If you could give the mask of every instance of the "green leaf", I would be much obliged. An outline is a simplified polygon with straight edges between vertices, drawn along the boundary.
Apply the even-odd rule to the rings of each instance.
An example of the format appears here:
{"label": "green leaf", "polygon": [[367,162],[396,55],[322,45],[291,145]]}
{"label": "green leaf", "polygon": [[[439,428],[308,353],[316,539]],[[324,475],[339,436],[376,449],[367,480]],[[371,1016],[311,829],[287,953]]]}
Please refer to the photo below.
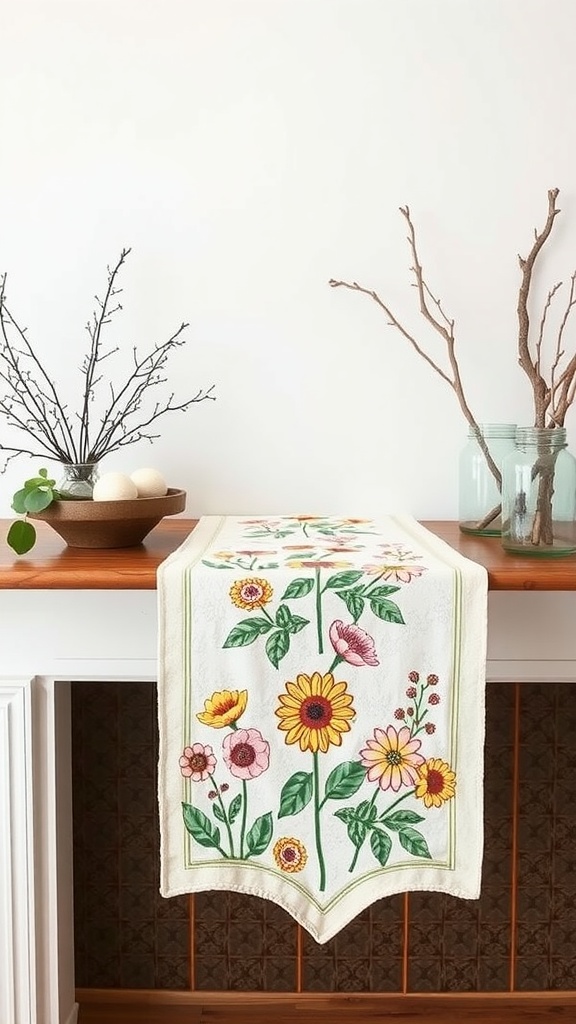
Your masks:
{"label": "green leaf", "polygon": [[27,510],[24,502],[28,493],[26,489],[19,489],[13,496],[11,508],[19,514],[25,514]]}
{"label": "green leaf", "polygon": [[246,836],[246,847],[250,856],[256,856],[262,854],[267,848],[272,838],[273,832],[273,826],[272,813],[269,812],[256,819]]}
{"label": "green leaf", "polygon": [[359,619],[365,607],[365,600],[357,593],[350,591],[345,591],[338,594],[339,597],[344,601],[349,612],[355,621]]}
{"label": "green leaf", "polygon": [[56,484],[54,480],[48,480],[47,477],[41,476],[36,477],[25,480],[24,489],[28,491],[32,490],[38,487],[43,487],[48,486],[52,487]]}
{"label": "green leaf", "polygon": [[380,599],[388,597],[391,594],[397,592],[401,588],[398,586],[386,585],[382,585],[377,587],[369,593],[370,598]]}
{"label": "green leaf", "polygon": [[398,832],[406,826],[415,824],[424,820],[424,817],[411,810],[399,810],[387,816],[385,812],[379,819],[387,828]]}
{"label": "green leaf", "polygon": [[19,555],[26,554],[34,546],[36,539],[36,531],[32,524],[25,520],[18,520],[13,523],[10,528],[7,535],[7,544]]}
{"label": "green leaf", "polygon": [[406,827],[399,832],[399,839],[402,846],[409,853],[416,857],[422,857],[431,859],[431,855],[424,836],[416,830],[409,827]]}
{"label": "green leaf", "polygon": [[374,599],[370,596],[370,603],[373,613],[381,619],[388,622],[400,624],[405,624],[403,617],[399,608],[394,602],[386,599]]}
{"label": "green leaf", "polygon": [[333,813],[334,815],[344,822],[347,826],[347,834],[354,846],[359,848],[363,843],[371,827],[371,825],[358,815],[357,810],[353,808],[343,808]]}
{"label": "green leaf", "polygon": [[265,618],[254,618],[250,619],[244,619],[233,628],[226,639],[223,645],[224,648],[234,648],[248,645],[252,643],[261,635],[265,634],[272,628],[272,624]]}
{"label": "green leaf", "polygon": [[289,625],[291,618],[291,614],[290,610],[287,605],[281,604],[278,609],[275,617],[276,625],[281,628],[285,628]]}
{"label": "green leaf", "polygon": [[302,630],[310,621],[300,616],[292,615],[291,619],[287,626],[288,632],[291,634],[295,634]]}
{"label": "green leaf", "polygon": [[347,761],[335,767],[330,773],[326,781],[324,799],[344,799],[356,793],[364,781],[367,769],[358,762],[352,761]]}
{"label": "green leaf", "polygon": [[234,822],[237,817],[242,805],[242,795],[238,794],[231,803],[229,807],[228,815],[230,824]]}
{"label": "green leaf", "polygon": [[214,815],[220,822],[225,823],[225,817],[218,803],[214,803],[212,806],[212,810]]}
{"label": "green leaf", "polygon": [[377,814],[377,809],[371,801],[364,800],[358,805],[355,812],[357,817],[361,820],[369,824],[375,821]]}
{"label": "green leaf", "polygon": [[363,576],[363,572],[358,570],[347,570],[336,574],[327,580],[324,589],[338,589],[350,586],[358,581]]}
{"label": "green leaf", "polygon": [[47,474],[48,472],[46,468],[41,468],[39,471],[39,476],[44,477],[42,478],[47,478]]}
{"label": "green leaf", "polygon": [[276,669],[279,663],[289,650],[290,642],[290,636],[288,632],[284,630],[279,630],[271,635],[266,642],[266,653],[270,661]]}
{"label": "green leaf", "polygon": [[392,842],[389,836],[385,833],[377,830],[373,830],[370,837],[370,846],[375,857],[382,866],[386,866],[392,847]]}
{"label": "green leaf", "polygon": [[24,503],[27,512],[40,512],[49,506],[53,500],[53,493],[51,488],[45,487],[40,488],[38,487],[29,491],[26,496]]}
{"label": "green leaf", "polygon": [[201,810],[190,804],[183,802],[182,806],[184,823],[187,830],[200,845],[206,847],[217,848],[220,844],[220,830],[212,824],[208,818]]}
{"label": "green leaf", "polygon": [[290,583],[282,596],[281,600],[294,599],[307,596],[314,587],[314,579],[308,578],[298,578]]}
{"label": "green leaf", "polygon": [[312,799],[313,791],[313,774],[304,772],[295,772],[285,784],[282,790],[280,798],[280,808],[278,814],[279,818],[296,814],[303,810]]}

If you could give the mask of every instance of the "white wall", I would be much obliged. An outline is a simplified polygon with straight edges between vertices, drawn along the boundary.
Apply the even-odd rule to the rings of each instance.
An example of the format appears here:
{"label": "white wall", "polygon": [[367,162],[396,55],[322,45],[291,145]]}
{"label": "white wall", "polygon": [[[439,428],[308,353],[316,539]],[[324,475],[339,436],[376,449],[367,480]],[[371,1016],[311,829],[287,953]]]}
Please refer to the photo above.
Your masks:
{"label": "white wall", "polygon": [[[9,302],[72,404],[94,294],[103,291],[106,267],[126,244],[134,248],[124,274],[124,314],[110,330],[110,342],[148,347],[188,319],[189,343],[171,363],[170,383],[181,398],[214,381],[218,399],[161,422],[161,440],[109,459],[105,469],[154,464],[189,494],[187,515],[209,512],[407,510],[420,517],[457,517],[456,457],[466,426],[451,392],[397,335],[369,299],[327,286],[330,277],[354,278],[378,289],[439,359],[443,346],[419,321],[400,204],[411,206],[430,283],[456,320],[462,370],[477,419],[531,421],[530,385],[516,364],[517,253],[529,250],[534,226],[544,223],[547,188],[559,186],[562,211],[537,280],[540,296],[575,269],[576,209],[574,117],[576,4],[568,0],[190,0],[0,0],[0,270],[7,270]],[[40,461],[19,459],[0,480],[0,515],[8,515],[12,492]],[[568,343],[576,344],[576,319]]]}

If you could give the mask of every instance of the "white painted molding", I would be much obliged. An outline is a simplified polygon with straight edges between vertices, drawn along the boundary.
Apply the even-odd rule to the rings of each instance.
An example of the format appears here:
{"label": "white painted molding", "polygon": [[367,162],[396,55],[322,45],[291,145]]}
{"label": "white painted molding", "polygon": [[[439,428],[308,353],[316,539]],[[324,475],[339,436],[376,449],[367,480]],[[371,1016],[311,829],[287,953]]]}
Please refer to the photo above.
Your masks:
{"label": "white painted molding", "polygon": [[31,728],[31,679],[12,680],[0,679],[0,1019],[3,1024],[36,1024],[36,974],[34,920],[34,880],[32,788],[30,766],[33,756]]}

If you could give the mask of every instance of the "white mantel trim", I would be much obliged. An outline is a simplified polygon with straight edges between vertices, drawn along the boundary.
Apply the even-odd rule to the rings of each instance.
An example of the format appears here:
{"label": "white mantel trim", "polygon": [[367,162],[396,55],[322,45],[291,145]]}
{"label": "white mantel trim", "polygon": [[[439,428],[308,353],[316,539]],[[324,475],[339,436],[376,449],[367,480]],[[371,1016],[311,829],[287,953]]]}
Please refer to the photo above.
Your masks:
{"label": "white mantel trim", "polygon": [[34,918],[34,863],[32,790],[30,766],[33,756],[31,722],[31,679],[0,680],[0,992],[0,1021],[36,1024],[36,968]]}

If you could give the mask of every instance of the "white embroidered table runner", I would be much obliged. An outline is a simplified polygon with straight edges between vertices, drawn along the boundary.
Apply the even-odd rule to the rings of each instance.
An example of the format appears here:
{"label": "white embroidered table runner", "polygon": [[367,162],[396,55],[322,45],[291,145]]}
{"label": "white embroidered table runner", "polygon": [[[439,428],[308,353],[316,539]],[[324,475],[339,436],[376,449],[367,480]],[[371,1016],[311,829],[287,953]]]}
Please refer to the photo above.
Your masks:
{"label": "white embroidered table runner", "polygon": [[327,516],[204,517],[184,544],[162,564],[158,572],[161,886],[163,896],[209,890],[236,890],[266,898],[282,906],[320,942],[326,942],[372,901],[405,890],[435,890],[470,899],[479,896],[483,839],[483,766],[487,580],[486,569],[465,559],[411,518],[390,516],[374,520]]}

